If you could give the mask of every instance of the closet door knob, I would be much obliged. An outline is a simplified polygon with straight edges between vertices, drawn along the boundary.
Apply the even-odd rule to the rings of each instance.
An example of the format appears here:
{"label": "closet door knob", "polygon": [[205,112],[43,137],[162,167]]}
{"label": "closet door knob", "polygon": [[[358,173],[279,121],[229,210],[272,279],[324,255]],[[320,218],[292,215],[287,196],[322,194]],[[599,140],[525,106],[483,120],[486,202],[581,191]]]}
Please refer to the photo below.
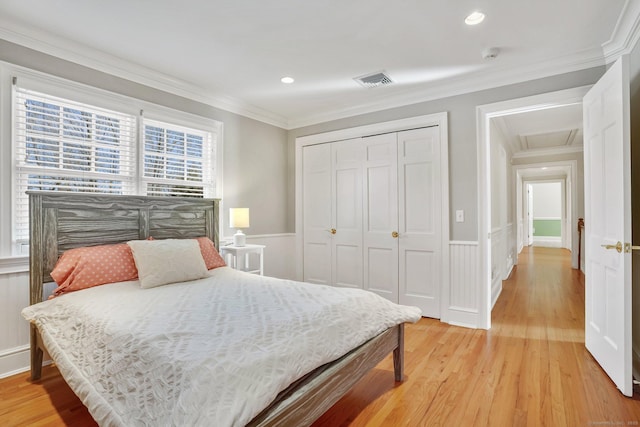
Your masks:
{"label": "closet door knob", "polygon": [[391,234],[393,238],[397,238],[399,237],[399,233],[397,231],[393,231]]}
{"label": "closet door knob", "polygon": [[337,231],[336,229],[332,228],[330,231],[331,234],[335,235]]}

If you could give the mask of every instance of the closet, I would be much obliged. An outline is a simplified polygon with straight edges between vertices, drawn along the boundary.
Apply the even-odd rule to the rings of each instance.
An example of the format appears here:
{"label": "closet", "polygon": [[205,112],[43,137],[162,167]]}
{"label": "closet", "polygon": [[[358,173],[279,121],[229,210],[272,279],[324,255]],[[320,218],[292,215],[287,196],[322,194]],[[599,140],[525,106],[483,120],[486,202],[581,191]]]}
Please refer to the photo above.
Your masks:
{"label": "closet", "polygon": [[440,318],[441,251],[443,234],[442,225],[442,202],[440,144],[440,131],[438,125],[423,128],[305,146],[302,153],[303,280],[307,282],[366,289],[376,293],[392,301],[420,307],[425,316]]}

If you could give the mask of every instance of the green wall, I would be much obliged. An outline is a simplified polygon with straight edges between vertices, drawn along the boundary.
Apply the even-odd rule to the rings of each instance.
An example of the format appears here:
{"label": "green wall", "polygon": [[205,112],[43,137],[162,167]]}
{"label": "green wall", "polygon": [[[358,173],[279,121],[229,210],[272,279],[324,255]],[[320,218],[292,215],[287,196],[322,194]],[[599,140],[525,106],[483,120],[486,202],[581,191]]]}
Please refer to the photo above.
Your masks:
{"label": "green wall", "polygon": [[542,236],[549,237],[547,236],[561,237],[561,219],[534,219],[533,222],[534,232],[534,236]]}

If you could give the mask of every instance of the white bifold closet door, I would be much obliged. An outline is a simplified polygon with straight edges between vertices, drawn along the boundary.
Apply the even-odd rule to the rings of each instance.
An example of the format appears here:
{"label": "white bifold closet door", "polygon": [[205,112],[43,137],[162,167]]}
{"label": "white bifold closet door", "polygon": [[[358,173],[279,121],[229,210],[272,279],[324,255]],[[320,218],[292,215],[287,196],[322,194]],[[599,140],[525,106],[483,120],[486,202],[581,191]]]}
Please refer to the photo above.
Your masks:
{"label": "white bifold closet door", "polygon": [[395,302],[421,307],[425,316],[440,318],[441,241],[442,237],[441,221],[440,152],[439,127],[433,127],[367,137],[363,139],[365,147],[364,244],[364,274],[365,288]]}
{"label": "white bifold closet door", "polygon": [[398,133],[399,239],[399,303],[421,307],[424,316],[440,318],[440,297],[442,266],[442,195],[440,157],[440,131],[437,126]]}
{"label": "white bifold closet door", "polygon": [[362,138],[365,149],[364,176],[365,181],[364,192],[364,277],[365,289],[376,293],[385,298],[397,303],[399,290],[398,285],[399,281],[398,268],[398,238],[394,237],[398,230],[398,197],[397,174],[397,133],[391,133]]}
{"label": "white bifold closet door", "polygon": [[348,140],[305,147],[303,151],[303,198],[304,220],[304,273],[303,280],[307,282],[361,288],[363,287],[362,249],[362,163],[364,149],[357,141]]}
{"label": "white bifold closet door", "polygon": [[336,286],[363,288],[362,231],[362,163],[364,151],[362,145],[351,140],[337,142],[332,144],[332,179],[331,186],[333,206],[332,215],[332,222],[335,232],[332,236],[332,281]]}
{"label": "white bifold closet door", "polygon": [[437,126],[303,147],[303,205],[304,251],[303,280],[309,282],[367,289],[392,301],[420,307],[425,316],[440,318],[441,251],[443,234],[441,212],[442,198],[440,170],[440,131]]}
{"label": "white bifold closet door", "polygon": [[304,236],[303,259],[304,268],[303,281],[328,285],[332,285],[332,268],[331,261],[332,257],[331,244],[332,215],[331,190],[331,144],[321,144],[305,147],[303,151],[303,203],[304,219],[303,230]]}

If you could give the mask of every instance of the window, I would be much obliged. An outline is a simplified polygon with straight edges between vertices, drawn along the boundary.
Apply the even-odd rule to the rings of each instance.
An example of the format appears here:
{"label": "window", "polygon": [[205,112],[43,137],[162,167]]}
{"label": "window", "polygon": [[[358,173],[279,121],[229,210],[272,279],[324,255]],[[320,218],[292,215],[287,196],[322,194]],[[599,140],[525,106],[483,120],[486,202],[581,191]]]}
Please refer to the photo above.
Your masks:
{"label": "window", "polygon": [[[14,150],[13,240],[19,243],[28,242],[28,191],[73,191],[73,192],[110,193],[110,194],[147,194],[157,196],[213,197],[215,195],[215,137],[217,136],[217,126],[207,130],[206,126],[190,126],[178,112],[154,114],[154,119],[145,118],[141,108],[139,115],[103,108],[86,101],[85,95],[83,102],[51,95],[14,84],[13,118],[14,117],[13,151]],[[96,104],[105,104],[100,101],[100,94],[96,89]],[[156,115],[168,120],[156,120]],[[172,122],[172,113],[176,116]]]}
{"label": "window", "polygon": [[189,196],[204,197],[207,188],[213,186],[211,156],[206,154],[213,151],[210,133],[185,128],[156,121],[144,119],[143,134],[144,139],[142,161],[142,181],[146,194],[162,196]]}

